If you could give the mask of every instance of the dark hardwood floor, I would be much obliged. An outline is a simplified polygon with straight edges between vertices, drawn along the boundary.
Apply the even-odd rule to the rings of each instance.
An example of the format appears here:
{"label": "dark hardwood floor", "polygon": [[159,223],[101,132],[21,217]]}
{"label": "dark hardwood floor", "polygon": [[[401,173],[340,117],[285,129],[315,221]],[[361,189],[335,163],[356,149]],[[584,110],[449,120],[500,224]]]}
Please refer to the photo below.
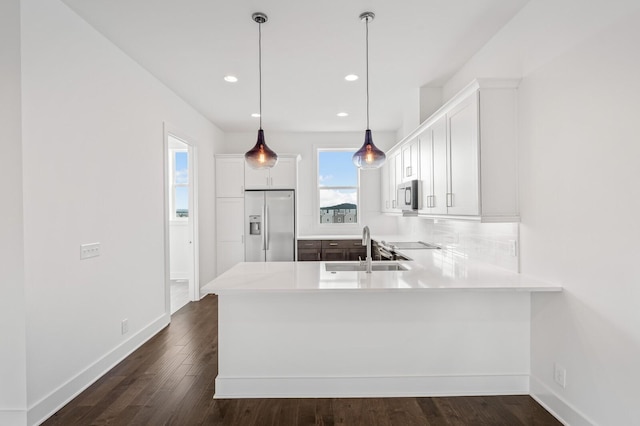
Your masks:
{"label": "dark hardwood floor", "polygon": [[217,300],[216,296],[208,296],[201,301],[188,304],[173,315],[171,324],[46,421],[43,425],[239,425],[431,425],[435,426],[454,425],[562,425],[529,396],[408,398],[306,399],[263,399],[213,400],[214,380],[217,373]]}

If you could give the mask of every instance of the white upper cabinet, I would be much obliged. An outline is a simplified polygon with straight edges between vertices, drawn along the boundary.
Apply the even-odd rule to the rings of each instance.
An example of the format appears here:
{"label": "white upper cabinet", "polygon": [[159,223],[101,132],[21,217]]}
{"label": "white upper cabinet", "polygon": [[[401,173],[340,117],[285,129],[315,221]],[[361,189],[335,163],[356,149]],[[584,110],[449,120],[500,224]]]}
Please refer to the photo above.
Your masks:
{"label": "white upper cabinet", "polygon": [[472,216],[480,214],[479,206],[478,165],[479,160],[478,141],[479,133],[478,124],[478,92],[476,91],[467,97],[455,107],[446,114],[449,139],[448,148],[448,163],[449,171],[448,175],[447,208],[447,213],[453,215],[467,215]]}
{"label": "white upper cabinet", "polygon": [[396,213],[401,212],[398,205],[397,198],[397,185],[403,182],[403,153],[399,148],[386,152],[386,160],[381,169],[381,211],[387,213]]}
{"label": "white upper cabinet", "polygon": [[295,189],[297,181],[297,156],[288,156],[280,155],[277,164],[270,169],[253,169],[247,165],[244,170],[245,189]]}
{"label": "white upper cabinet", "polygon": [[402,182],[413,180],[419,178],[419,142],[417,138],[415,138],[402,146]]}
{"label": "white upper cabinet", "polygon": [[390,181],[390,166],[389,155],[386,160],[381,167],[381,212],[390,212],[391,206]]}
{"label": "white upper cabinet", "polygon": [[[501,80],[481,79],[473,82],[444,105],[394,148],[402,150],[404,163],[411,162],[411,146],[418,140],[419,168],[419,177],[422,183],[422,198],[419,214],[429,216],[473,220],[485,222],[519,222],[517,152],[517,90],[518,80]],[[390,175],[390,184],[396,184]]]}
{"label": "white upper cabinet", "polygon": [[244,197],[244,165],[245,161],[243,156],[231,155],[216,155],[215,164],[216,169],[215,173],[216,177],[216,197]]}
{"label": "white upper cabinet", "polygon": [[448,190],[447,163],[447,136],[446,117],[443,116],[426,129],[419,137],[420,169],[420,174],[422,185],[422,192],[421,207],[418,213],[433,214],[447,214],[447,194]]}
{"label": "white upper cabinet", "polygon": [[403,173],[402,168],[402,158],[401,151],[397,150],[392,153],[389,158],[390,162],[390,167],[389,171],[390,175],[390,182],[389,186],[391,206],[389,212],[399,212],[401,211],[398,204],[398,198],[397,185],[402,182],[402,177]]}

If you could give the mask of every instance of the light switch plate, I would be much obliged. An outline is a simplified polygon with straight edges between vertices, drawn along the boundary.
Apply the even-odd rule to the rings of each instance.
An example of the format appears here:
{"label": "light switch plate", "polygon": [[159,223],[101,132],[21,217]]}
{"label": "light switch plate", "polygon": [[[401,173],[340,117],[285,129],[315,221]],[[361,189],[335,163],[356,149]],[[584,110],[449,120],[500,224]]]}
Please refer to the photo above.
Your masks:
{"label": "light switch plate", "polygon": [[84,244],[79,247],[81,248],[80,259],[85,259],[100,256],[100,244],[101,243],[98,242],[94,243]]}

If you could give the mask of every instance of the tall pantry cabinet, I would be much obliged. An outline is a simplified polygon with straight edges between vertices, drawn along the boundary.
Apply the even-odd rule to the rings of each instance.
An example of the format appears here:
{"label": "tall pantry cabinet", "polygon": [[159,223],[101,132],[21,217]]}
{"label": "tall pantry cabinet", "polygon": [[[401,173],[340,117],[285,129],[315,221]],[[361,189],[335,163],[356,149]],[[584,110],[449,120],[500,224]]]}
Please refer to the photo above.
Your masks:
{"label": "tall pantry cabinet", "polygon": [[216,194],[216,239],[217,275],[221,274],[237,263],[244,261],[244,161],[244,157],[237,155],[219,155],[215,156]]}

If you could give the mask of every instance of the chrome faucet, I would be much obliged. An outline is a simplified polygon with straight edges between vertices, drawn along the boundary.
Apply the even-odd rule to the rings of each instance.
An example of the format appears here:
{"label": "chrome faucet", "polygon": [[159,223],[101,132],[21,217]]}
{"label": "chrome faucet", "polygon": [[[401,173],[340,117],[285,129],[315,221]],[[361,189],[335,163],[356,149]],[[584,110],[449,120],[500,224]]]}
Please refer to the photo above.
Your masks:
{"label": "chrome faucet", "polygon": [[362,239],[362,244],[365,245],[366,243],[366,257],[365,261],[366,265],[366,273],[372,273],[372,264],[371,243],[371,239],[369,227],[364,225]]}

